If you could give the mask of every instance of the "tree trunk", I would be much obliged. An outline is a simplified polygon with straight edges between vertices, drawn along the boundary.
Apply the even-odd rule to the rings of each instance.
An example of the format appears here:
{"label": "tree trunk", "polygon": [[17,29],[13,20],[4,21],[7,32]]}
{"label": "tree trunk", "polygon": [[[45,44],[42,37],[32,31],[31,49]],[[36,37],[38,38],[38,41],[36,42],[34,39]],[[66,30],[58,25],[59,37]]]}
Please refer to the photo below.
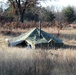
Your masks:
{"label": "tree trunk", "polygon": [[25,8],[22,12],[21,14],[20,12],[20,22],[22,22],[23,24],[24,20]]}
{"label": "tree trunk", "polygon": [[22,22],[24,22],[24,18],[22,13],[20,16],[20,22],[24,23]]}

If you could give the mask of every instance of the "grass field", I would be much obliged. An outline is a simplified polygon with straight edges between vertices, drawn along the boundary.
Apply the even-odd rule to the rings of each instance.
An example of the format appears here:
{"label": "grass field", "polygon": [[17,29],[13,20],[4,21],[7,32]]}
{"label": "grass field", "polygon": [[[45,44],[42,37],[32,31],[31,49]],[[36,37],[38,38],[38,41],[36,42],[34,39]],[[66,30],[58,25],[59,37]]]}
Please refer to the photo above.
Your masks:
{"label": "grass field", "polygon": [[[60,33],[59,39],[60,37],[63,41],[65,45],[64,44],[64,48],[57,49],[43,50],[37,49],[39,50],[34,50],[30,49],[30,50],[26,48],[10,47],[7,46],[7,44],[5,40],[7,38],[11,38],[15,36],[11,35],[8,35],[8,36],[4,34],[5,35],[1,34],[0,35],[0,75],[76,75],[76,30],[74,29],[70,29],[72,30],[61,30]],[[48,29],[43,28],[43,30],[48,31],[46,32],[50,31],[50,33],[54,33],[58,31],[54,31],[56,30],[50,28]],[[21,30],[21,32],[25,32],[27,30]],[[14,31],[15,33],[15,30],[11,30]]]}

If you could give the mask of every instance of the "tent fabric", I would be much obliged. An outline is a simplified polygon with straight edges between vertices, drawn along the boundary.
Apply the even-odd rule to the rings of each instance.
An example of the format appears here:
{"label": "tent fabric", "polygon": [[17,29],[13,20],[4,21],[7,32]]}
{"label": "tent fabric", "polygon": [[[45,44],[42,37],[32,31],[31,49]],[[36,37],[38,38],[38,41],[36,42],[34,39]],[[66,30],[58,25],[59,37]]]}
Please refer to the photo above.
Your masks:
{"label": "tent fabric", "polygon": [[[22,42],[23,40],[24,42],[24,40],[32,46],[35,46],[36,44],[47,43],[48,43],[52,40],[56,43],[63,43],[62,40],[61,40],[58,38],[54,36],[53,35],[43,31],[44,30],[41,30],[38,28],[34,28],[29,31],[19,36],[14,38],[10,41],[9,40],[9,44],[12,46],[15,46]],[[41,35],[40,36],[40,31],[41,31]]]}

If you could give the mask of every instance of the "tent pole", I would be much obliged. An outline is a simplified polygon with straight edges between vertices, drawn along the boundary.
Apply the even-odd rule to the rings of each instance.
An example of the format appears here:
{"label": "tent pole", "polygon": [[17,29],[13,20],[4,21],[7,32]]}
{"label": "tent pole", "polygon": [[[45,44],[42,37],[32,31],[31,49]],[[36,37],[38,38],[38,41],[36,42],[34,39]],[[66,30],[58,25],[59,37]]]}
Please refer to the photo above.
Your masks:
{"label": "tent pole", "polygon": [[39,20],[40,32],[40,39],[41,37],[41,20]]}

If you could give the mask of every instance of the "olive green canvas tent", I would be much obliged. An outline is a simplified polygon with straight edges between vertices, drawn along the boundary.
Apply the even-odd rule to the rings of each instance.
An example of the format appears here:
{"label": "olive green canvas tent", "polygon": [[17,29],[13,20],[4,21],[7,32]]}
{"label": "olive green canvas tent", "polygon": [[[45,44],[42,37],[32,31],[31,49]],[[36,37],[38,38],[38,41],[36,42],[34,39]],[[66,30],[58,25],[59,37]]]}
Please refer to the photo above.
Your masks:
{"label": "olive green canvas tent", "polygon": [[58,46],[62,45],[63,43],[61,39],[57,38],[51,34],[48,33],[43,31],[44,30],[40,30],[39,28],[34,28],[29,31],[19,36],[14,38],[9,41],[9,46],[13,46],[22,45],[27,47],[28,43],[29,44],[31,48],[36,48],[45,47],[49,47],[57,45]]}

